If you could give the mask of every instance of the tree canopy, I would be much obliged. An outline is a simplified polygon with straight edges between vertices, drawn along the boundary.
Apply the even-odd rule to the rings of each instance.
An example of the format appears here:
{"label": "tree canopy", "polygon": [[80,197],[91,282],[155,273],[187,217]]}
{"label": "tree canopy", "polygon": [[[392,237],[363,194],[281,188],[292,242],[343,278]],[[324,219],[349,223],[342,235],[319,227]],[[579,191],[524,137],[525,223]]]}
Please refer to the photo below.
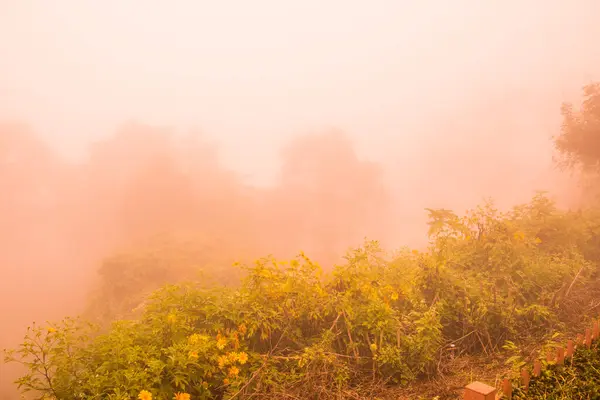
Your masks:
{"label": "tree canopy", "polygon": [[578,167],[586,171],[600,172],[600,83],[592,83],[587,85],[583,89],[583,99],[579,109],[575,109],[571,103],[563,103],[561,110],[563,121],[560,135],[556,139],[555,143],[558,150],[563,157],[562,160],[564,165],[572,168]]}

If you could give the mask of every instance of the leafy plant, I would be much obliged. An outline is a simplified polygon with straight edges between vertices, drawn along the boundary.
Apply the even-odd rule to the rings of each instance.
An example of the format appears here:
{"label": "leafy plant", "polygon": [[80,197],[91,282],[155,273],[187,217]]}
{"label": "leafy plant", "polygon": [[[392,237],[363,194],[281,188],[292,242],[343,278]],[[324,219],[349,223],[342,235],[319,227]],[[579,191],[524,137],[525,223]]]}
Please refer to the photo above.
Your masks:
{"label": "leafy plant", "polygon": [[[128,314],[129,319],[118,319],[116,310],[111,324],[96,327],[77,319],[29,329],[21,346],[7,353],[7,360],[23,363],[29,372],[16,382],[22,390],[56,398],[119,399],[141,397],[157,399],[225,399],[256,395],[271,399],[292,396],[306,398],[306,387],[313,388],[315,398],[339,398],[369,385],[394,384],[406,385],[419,378],[435,376],[443,367],[451,346],[455,355],[508,352],[508,363],[516,371],[523,365],[526,356],[519,351],[520,342],[550,338],[544,353],[559,338],[551,334],[576,324],[598,295],[595,247],[599,234],[597,214],[560,211],[545,195],[539,194],[529,203],[501,213],[490,201],[461,217],[448,210],[431,210],[430,245],[426,252],[407,249],[389,255],[374,241],[367,241],[362,247],[349,251],[344,262],[326,273],[304,253],[287,262],[268,257],[238,267],[242,277],[239,286],[230,287],[194,282],[166,285],[147,296],[137,293],[117,297],[129,307],[131,298],[140,303],[137,313]],[[148,274],[165,274],[159,261],[147,256],[118,258],[118,267],[105,265],[106,274],[135,274],[129,277],[136,287],[150,288],[142,280]],[[134,288],[120,287],[123,293]]]}

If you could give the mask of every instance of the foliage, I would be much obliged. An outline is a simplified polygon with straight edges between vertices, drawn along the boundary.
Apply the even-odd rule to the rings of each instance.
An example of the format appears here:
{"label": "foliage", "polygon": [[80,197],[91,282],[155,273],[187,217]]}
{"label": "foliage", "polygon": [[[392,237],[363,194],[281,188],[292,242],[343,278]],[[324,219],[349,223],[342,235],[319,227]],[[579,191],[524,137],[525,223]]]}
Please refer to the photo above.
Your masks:
{"label": "foliage", "polygon": [[587,84],[583,89],[583,99],[580,110],[574,110],[572,104],[568,103],[564,103],[562,107],[563,122],[561,134],[555,141],[556,147],[564,157],[565,166],[573,167],[578,166],[585,170],[592,170],[599,173],[600,165],[600,83]]}
{"label": "foliage", "polygon": [[557,163],[564,169],[570,170],[578,175],[581,188],[581,197],[580,201],[595,204],[600,200],[600,192],[598,188],[598,180],[600,176],[600,82],[595,82],[584,86],[582,92],[583,98],[580,106],[576,110],[571,103],[563,103],[561,110],[563,120],[560,134],[554,140],[555,147],[558,152]]}
{"label": "foliage", "polygon": [[[260,395],[264,398],[307,398],[307,387],[315,398],[341,398],[370,384],[407,384],[419,378],[438,374],[448,358],[460,354],[493,353],[504,347],[513,353],[515,364],[524,362],[517,348],[522,339],[544,338],[578,323],[578,318],[598,304],[597,248],[600,220],[594,210],[571,212],[558,210],[552,201],[540,193],[529,203],[501,213],[490,201],[461,217],[448,210],[430,210],[430,245],[427,251],[403,249],[390,257],[374,241],[347,253],[345,261],[328,273],[303,254],[287,262],[265,257],[250,265],[239,265],[243,278],[239,287],[225,287],[186,282],[162,287],[144,301],[141,315],[94,328],[82,321],[69,319],[49,327],[32,326],[20,347],[8,353],[8,360],[24,363],[30,372],[18,380],[20,388],[56,398],[127,399],[152,395],[152,399],[185,399],[224,399]],[[144,287],[144,277],[161,270],[147,258],[119,258],[120,265],[110,273],[134,274],[126,279],[136,283],[111,296],[142,296],[135,291]]]}
{"label": "foliage", "polygon": [[[215,243],[206,239],[202,240],[162,235],[154,238],[146,245],[118,253],[104,260],[99,270],[99,283],[90,300],[85,313],[86,317],[101,323],[116,319],[130,318],[136,315],[147,296],[167,283],[173,284],[188,281],[202,281],[203,286],[209,286],[227,282],[237,282],[239,270],[226,263],[227,256],[215,250]],[[222,251],[226,249],[221,243]]]}
{"label": "foliage", "polygon": [[543,370],[541,376],[532,378],[527,392],[522,388],[517,388],[513,390],[513,399],[594,399],[600,397],[600,353],[597,348],[588,349],[584,348],[578,348],[575,353],[572,361],[567,361],[566,365],[548,364]]}

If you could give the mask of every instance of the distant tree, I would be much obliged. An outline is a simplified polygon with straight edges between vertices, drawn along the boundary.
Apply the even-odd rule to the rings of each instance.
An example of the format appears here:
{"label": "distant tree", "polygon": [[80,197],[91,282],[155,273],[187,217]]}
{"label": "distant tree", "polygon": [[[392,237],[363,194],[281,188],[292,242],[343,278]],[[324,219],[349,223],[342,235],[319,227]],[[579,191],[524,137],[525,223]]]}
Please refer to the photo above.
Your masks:
{"label": "distant tree", "polygon": [[563,121],[560,135],[555,140],[555,145],[561,156],[560,162],[563,167],[574,169],[580,169],[584,172],[600,173],[600,83],[592,83],[583,87],[583,100],[579,110],[574,110],[572,103],[563,103],[561,110]]}
{"label": "distant tree", "polygon": [[[0,188],[2,193],[0,199],[0,260],[12,254],[22,260],[28,256],[22,252],[24,248],[35,248],[38,255],[45,251],[53,252],[53,248],[58,248],[58,230],[65,231],[66,221],[59,222],[58,215],[64,211],[64,188],[69,182],[66,168],[57,155],[36,136],[27,125],[12,123],[0,123]],[[51,231],[52,240],[47,239]],[[19,255],[16,248],[22,251]],[[35,253],[28,255],[34,257]]]}
{"label": "distant tree", "polygon": [[[76,312],[77,297],[83,289],[79,277],[75,275],[81,265],[78,258],[83,251],[72,244],[71,235],[73,223],[71,199],[68,194],[72,170],[27,124],[9,121],[0,122],[0,319],[2,323],[0,334],[0,349],[13,344],[30,321],[45,318],[57,318],[65,313]],[[0,399],[21,398],[11,389],[11,375],[16,377],[19,370],[0,362]]]}
{"label": "distant tree", "polygon": [[348,246],[361,242],[365,235],[382,234],[373,230],[381,226],[381,214],[387,205],[387,194],[384,189],[382,172],[378,165],[359,158],[349,137],[342,132],[336,131],[329,131],[319,134],[305,135],[294,140],[284,150],[283,155],[284,159],[281,178],[281,190],[285,193],[283,200],[286,204],[281,208],[288,211],[284,224],[295,227],[293,234],[297,246],[306,246],[301,249],[316,255],[319,261],[331,261],[331,258],[342,254]]}
{"label": "distant tree", "polygon": [[563,103],[561,110],[563,120],[560,135],[555,138],[555,145],[559,156],[556,160],[560,167],[577,174],[581,185],[581,191],[577,196],[583,204],[597,203],[600,198],[600,192],[598,182],[600,178],[600,82],[589,84],[583,87],[583,98],[579,109],[574,109],[572,103]]}

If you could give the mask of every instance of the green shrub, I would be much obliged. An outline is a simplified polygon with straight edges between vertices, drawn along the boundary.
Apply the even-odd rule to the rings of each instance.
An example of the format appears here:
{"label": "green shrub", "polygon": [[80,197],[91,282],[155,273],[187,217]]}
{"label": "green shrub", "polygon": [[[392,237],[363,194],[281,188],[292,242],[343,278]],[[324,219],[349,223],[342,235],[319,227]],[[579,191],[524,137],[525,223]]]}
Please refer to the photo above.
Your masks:
{"label": "green shrub", "polygon": [[[502,214],[489,203],[461,217],[447,210],[430,210],[430,248],[423,252],[406,249],[389,258],[374,241],[347,253],[346,261],[327,274],[306,256],[284,262],[268,257],[240,267],[242,281],[238,287],[223,287],[192,283],[163,286],[142,303],[140,316],[96,327],[75,319],[65,319],[61,324],[30,328],[21,347],[6,354],[9,361],[23,362],[30,372],[17,382],[21,389],[57,399],[130,399],[135,397],[161,399],[223,399],[258,394],[266,398],[280,398],[290,395],[306,398],[307,388],[319,398],[340,396],[362,386],[376,383],[407,384],[419,378],[434,375],[450,353],[446,350],[451,343],[459,355],[498,352],[506,341],[540,338],[576,321],[597,294],[597,268],[594,247],[599,238],[595,212],[574,213],[560,211],[542,194],[529,203]],[[119,263],[135,262],[130,280],[145,288],[143,258],[130,257]],[[126,298],[143,298],[134,285],[120,290],[128,293]],[[108,284],[105,295],[113,295]]]}

